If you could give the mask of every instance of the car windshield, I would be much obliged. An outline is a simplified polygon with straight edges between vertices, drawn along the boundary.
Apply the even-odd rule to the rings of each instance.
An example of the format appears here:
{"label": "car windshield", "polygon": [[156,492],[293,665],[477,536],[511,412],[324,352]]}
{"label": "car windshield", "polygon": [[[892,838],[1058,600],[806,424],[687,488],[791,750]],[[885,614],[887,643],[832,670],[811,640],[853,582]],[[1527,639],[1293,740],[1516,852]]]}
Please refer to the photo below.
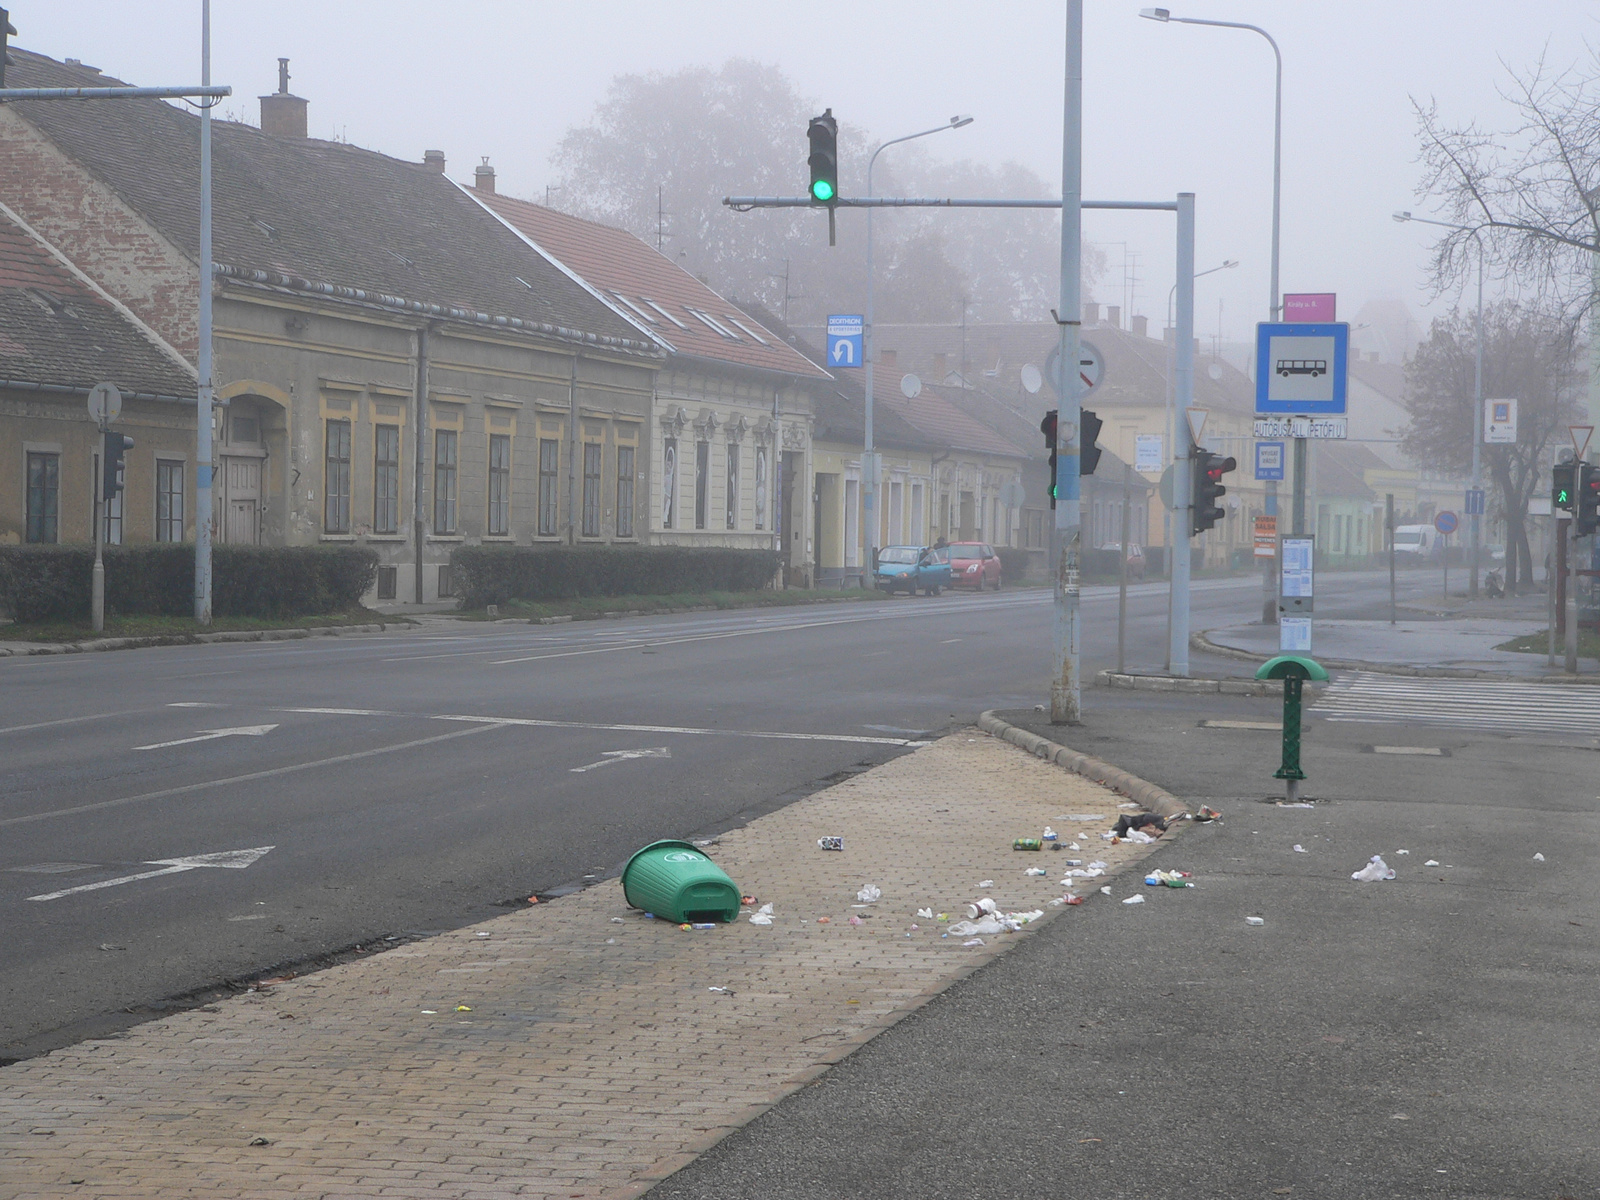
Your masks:
{"label": "car windshield", "polygon": [[1416,545],[1422,543],[1423,537],[1421,531],[1396,531],[1393,542],[1397,545]]}
{"label": "car windshield", "polygon": [[915,564],[918,559],[918,552],[916,548],[908,547],[891,547],[881,550],[879,558],[880,564],[904,564],[908,565]]}
{"label": "car windshield", "polygon": [[960,559],[964,560],[983,559],[981,544],[959,544],[951,544],[948,548],[949,557],[953,560]]}

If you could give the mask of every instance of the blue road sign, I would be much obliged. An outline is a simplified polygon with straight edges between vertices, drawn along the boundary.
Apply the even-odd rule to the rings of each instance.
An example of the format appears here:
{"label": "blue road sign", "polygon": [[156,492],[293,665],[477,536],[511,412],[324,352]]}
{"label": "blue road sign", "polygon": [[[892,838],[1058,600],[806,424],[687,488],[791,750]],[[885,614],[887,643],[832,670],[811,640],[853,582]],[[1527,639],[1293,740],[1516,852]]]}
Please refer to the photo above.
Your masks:
{"label": "blue road sign", "polygon": [[1286,443],[1279,441],[1262,441],[1255,444],[1255,477],[1257,481],[1285,481],[1285,457]]}
{"label": "blue road sign", "polygon": [[1435,515],[1434,526],[1440,534],[1447,536],[1455,532],[1459,524],[1458,515],[1449,511],[1442,511]]}
{"label": "blue road sign", "polygon": [[1480,488],[1468,488],[1465,494],[1465,501],[1464,508],[1467,516],[1480,516],[1485,514],[1485,490]]}
{"label": "blue road sign", "polygon": [[827,333],[826,350],[827,366],[831,368],[858,368],[863,365],[864,323],[861,315],[829,315],[827,319]]}
{"label": "blue road sign", "polygon": [[1292,323],[1261,323],[1257,325],[1256,413],[1261,414],[1314,416],[1346,414],[1347,359],[1349,327],[1347,323]]}

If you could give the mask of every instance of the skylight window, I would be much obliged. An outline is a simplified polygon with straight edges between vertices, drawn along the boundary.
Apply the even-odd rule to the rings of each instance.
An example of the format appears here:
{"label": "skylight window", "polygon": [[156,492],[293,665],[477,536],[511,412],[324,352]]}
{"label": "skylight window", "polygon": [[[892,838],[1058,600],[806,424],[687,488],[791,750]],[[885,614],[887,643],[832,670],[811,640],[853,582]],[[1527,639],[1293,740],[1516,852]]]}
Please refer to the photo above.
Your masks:
{"label": "skylight window", "polygon": [[658,303],[646,297],[640,297],[647,305],[680,329],[689,329],[686,324]]}
{"label": "skylight window", "polygon": [[415,265],[411,259],[390,249],[384,248],[386,253],[402,264],[411,267]]}
{"label": "skylight window", "polygon": [[764,338],[748,325],[731,315],[725,315],[725,319],[737,327],[761,345],[766,345],[770,344]]}
{"label": "skylight window", "polygon": [[613,291],[611,295],[627,309],[652,325],[659,324],[656,318],[647,313],[639,306],[617,291]]}
{"label": "skylight window", "polygon": [[707,313],[685,305],[686,310],[715,332],[727,339],[736,341],[740,340],[738,336]]}

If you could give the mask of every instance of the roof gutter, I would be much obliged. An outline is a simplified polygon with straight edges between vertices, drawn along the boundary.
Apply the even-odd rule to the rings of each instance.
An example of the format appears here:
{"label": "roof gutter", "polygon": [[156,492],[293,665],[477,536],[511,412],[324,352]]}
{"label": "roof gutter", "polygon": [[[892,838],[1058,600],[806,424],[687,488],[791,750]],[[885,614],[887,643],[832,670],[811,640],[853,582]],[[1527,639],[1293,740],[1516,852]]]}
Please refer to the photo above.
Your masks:
{"label": "roof gutter", "polygon": [[816,386],[827,387],[838,381],[826,372],[820,375],[803,374],[737,362],[679,351],[675,351],[671,356],[672,360],[715,369],[721,372],[743,372],[760,379],[772,381],[789,381]]}
{"label": "roof gutter", "polygon": [[664,354],[653,343],[590,333],[556,325],[430,303],[368,290],[306,279],[263,270],[242,268],[216,262],[213,266],[213,275],[245,283],[281,288],[445,320],[538,334],[577,344],[613,349],[654,359],[664,358]]}
{"label": "roof gutter", "polygon": [[[84,386],[53,384],[0,378],[0,390],[30,391],[55,395],[88,396],[93,388]],[[126,399],[179,403],[193,405],[197,404],[197,396],[181,396],[158,393],[130,391],[119,388],[120,394]]]}

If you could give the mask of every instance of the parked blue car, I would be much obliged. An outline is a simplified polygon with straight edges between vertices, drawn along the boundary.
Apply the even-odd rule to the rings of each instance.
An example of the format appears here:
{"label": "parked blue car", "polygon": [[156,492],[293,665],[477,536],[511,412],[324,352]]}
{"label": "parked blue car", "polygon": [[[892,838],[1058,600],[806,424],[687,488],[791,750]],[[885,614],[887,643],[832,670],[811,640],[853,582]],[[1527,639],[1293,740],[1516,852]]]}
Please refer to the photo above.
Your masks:
{"label": "parked blue car", "polygon": [[952,583],[952,572],[947,555],[940,549],[918,546],[890,546],[882,549],[879,554],[876,576],[876,587],[891,594],[903,590],[909,595],[915,595],[919,590],[929,595],[937,595]]}

